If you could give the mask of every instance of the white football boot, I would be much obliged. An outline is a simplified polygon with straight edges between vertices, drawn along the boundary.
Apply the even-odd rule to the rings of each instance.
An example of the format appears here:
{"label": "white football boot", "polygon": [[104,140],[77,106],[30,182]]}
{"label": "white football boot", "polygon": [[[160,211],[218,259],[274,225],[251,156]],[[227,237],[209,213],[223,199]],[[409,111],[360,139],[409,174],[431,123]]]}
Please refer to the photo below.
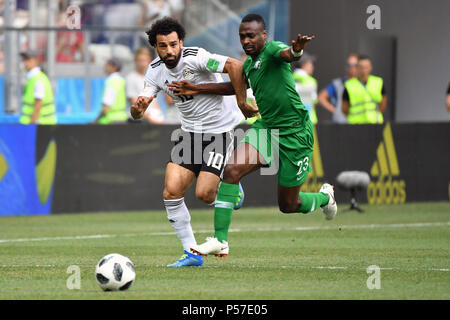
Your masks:
{"label": "white football boot", "polygon": [[228,255],[229,249],[228,242],[225,241],[219,242],[217,238],[213,237],[207,237],[206,242],[200,245],[195,245],[191,246],[191,252],[204,256],[206,256],[209,254],[213,254],[218,257],[225,257]]}
{"label": "white football boot", "polygon": [[321,209],[323,212],[326,220],[331,220],[336,216],[337,210],[337,205],[335,199],[334,192],[334,188],[331,184],[326,183],[321,186],[319,192],[321,192],[329,195],[329,200],[328,204],[321,207]]}

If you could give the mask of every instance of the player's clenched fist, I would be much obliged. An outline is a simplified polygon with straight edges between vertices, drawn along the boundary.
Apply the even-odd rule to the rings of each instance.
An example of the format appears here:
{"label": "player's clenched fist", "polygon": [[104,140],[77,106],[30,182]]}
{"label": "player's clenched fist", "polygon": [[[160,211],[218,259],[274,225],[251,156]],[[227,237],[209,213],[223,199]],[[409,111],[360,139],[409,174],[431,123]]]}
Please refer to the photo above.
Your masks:
{"label": "player's clenched fist", "polygon": [[132,117],[136,120],[142,118],[147,108],[150,104],[154,98],[154,96],[149,97],[139,96],[135,104],[131,106],[130,112]]}
{"label": "player's clenched fist", "polygon": [[238,105],[241,110],[241,111],[246,119],[259,115],[259,109],[255,106],[252,105],[245,102],[238,102]]}

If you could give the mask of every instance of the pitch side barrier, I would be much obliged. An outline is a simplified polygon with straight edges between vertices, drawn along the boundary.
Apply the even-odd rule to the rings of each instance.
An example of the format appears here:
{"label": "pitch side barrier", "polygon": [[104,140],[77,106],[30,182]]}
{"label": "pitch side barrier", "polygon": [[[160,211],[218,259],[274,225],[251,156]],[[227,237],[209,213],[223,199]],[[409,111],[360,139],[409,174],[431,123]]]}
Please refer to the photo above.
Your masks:
{"label": "pitch side barrier", "polygon": [[[18,215],[141,210],[164,210],[162,196],[165,168],[173,150],[172,137],[179,126],[157,126],[142,124],[108,125],[82,125],[28,126],[4,124],[0,126],[0,215]],[[357,170],[369,173],[371,181],[367,189],[357,194],[358,202],[376,204],[399,204],[411,201],[449,201],[450,159],[450,123],[431,123],[389,124],[381,125],[319,125],[314,128],[315,142],[312,164],[313,169],[301,190],[316,193],[324,182],[334,183],[338,174],[343,171]],[[246,195],[244,206],[277,206],[277,179],[273,166],[245,177],[242,181]],[[196,198],[192,187],[185,197],[190,208],[209,208]],[[348,203],[351,199],[349,193],[336,187],[336,197],[340,203]],[[240,126],[236,132],[235,143],[241,140],[249,126]],[[205,153],[205,161],[221,162],[211,150]],[[276,150],[272,154],[276,166]]]}

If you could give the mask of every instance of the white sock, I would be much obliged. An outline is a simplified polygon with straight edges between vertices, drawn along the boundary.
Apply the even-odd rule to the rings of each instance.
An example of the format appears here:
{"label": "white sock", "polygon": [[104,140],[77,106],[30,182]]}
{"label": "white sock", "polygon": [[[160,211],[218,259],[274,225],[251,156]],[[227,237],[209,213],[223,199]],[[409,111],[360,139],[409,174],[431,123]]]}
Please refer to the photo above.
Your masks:
{"label": "white sock", "polygon": [[191,218],[188,209],[185,204],[184,197],[180,199],[170,200],[164,200],[164,204],[167,212],[167,216],[178,237],[181,242],[183,247],[186,251],[190,252],[191,245],[196,245],[196,241],[193,232],[190,222]]}

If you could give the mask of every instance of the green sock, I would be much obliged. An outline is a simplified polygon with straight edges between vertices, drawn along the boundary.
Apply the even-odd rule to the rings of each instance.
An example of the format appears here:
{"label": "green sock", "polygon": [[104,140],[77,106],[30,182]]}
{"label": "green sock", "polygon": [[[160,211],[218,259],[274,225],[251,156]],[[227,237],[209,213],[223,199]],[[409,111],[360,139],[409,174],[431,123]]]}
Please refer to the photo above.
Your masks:
{"label": "green sock", "polygon": [[214,236],[220,241],[224,240],[227,241],[228,237],[228,232],[231,221],[234,205],[236,203],[239,196],[239,186],[234,184],[230,184],[222,182],[218,191],[217,198],[215,203],[214,220],[214,224],[215,232]]}
{"label": "green sock", "polygon": [[302,205],[298,208],[298,212],[304,213],[308,213],[313,211],[324,205],[328,204],[329,200],[329,195],[321,192],[317,193],[308,193],[300,192],[299,195],[302,201]]}

